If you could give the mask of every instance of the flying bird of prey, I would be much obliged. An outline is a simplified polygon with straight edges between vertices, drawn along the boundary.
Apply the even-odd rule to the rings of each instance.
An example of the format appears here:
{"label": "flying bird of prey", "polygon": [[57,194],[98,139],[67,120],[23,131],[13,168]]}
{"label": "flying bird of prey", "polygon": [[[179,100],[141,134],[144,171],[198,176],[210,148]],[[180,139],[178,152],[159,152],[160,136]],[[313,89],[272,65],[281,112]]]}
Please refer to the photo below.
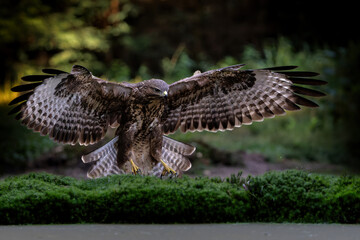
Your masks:
{"label": "flying bird of prey", "polygon": [[17,113],[16,118],[29,128],[60,143],[87,145],[96,143],[104,137],[109,127],[117,127],[115,137],[105,145],[87,155],[82,157],[83,163],[95,162],[88,172],[88,177],[95,178],[115,174],[129,173],[161,176],[167,174],[180,174],[192,167],[188,157],[195,151],[195,147],[174,140],[166,136],[180,129],[181,132],[194,131],[221,131],[228,130],[278,115],[284,115],[285,111],[300,110],[299,105],[315,108],[319,105],[299,95],[318,97],[325,96],[321,92],[296,85],[323,85],[325,81],[310,79],[317,73],[300,71],[290,71],[297,67],[289,66],[250,70],[240,70],[243,64],[202,72],[196,71],[193,76],[181,80],[169,85],[161,79],[152,79],[136,83],[119,83],[107,81],[94,76],[84,67],[75,64],[70,73],[53,69],[44,69],[43,72],[49,75],[36,75],[26,76],[21,79],[31,83],[14,87],[11,91],[26,92],[9,103],[11,105],[20,103],[9,113]]}

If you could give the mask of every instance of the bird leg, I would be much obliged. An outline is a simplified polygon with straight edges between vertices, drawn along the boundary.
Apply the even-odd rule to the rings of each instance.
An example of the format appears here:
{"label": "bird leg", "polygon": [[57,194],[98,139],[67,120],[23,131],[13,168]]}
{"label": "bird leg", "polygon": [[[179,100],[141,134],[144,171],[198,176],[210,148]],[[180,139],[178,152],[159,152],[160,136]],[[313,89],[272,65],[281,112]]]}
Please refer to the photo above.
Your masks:
{"label": "bird leg", "polygon": [[175,173],[177,172],[170,167],[161,159],[160,160],[164,167],[164,169],[162,173],[162,177],[163,176],[167,173],[171,173],[170,172],[173,174],[177,174]]}
{"label": "bird leg", "polygon": [[164,168],[161,175],[163,176],[167,173],[171,173],[175,175],[176,175],[176,171],[174,170],[170,167],[162,160],[161,155],[162,157],[163,133],[162,126],[160,125],[156,127],[155,127],[152,129],[150,139],[151,137],[150,146],[151,155],[155,161],[160,161],[162,164]]}
{"label": "bird leg", "polygon": [[132,166],[132,172],[135,176],[136,175],[138,174],[140,170],[138,166],[134,163],[132,159],[130,159],[130,162]]}

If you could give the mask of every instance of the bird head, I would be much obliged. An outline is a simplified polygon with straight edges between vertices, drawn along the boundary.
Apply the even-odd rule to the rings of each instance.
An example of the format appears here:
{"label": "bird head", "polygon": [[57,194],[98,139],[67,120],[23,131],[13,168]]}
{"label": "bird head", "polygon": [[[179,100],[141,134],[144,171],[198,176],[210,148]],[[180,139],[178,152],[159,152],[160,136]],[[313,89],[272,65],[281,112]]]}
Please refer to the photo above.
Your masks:
{"label": "bird head", "polygon": [[143,94],[151,98],[163,98],[168,96],[169,86],[167,83],[162,80],[158,79],[152,79],[144,81],[143,80],[142,84],[139,89]]}

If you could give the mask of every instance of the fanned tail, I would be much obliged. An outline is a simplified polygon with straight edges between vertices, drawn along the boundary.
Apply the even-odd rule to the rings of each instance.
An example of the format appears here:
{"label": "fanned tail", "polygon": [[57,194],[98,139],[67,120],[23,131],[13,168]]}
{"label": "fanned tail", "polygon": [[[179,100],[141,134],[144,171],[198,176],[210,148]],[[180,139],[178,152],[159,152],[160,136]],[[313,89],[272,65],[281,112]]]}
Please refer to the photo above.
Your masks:
{"label": "fanned tail", "polygon": [[87,177],[90,178],[97,178],[115,174],[122,174],[125,172],[117,166],[117,148],[116,144],[119,137],[115,137],[109,142],[105,145],[86,155],[82,156],[82,161],[85,163],[96,161],[96,163],[88,170]]}
{"label": "fanned tail", "polygon": [[[175,140],[165,136],[163,136],[162,159],[166,163],[180,175],[185,171],[189,170],[192,166],[190,160],[187,158],[195,151],[195,147]],[[153,169],[153,175],[160,177],[164,169],[163,165],[159,162]]]}
{"label": "fanned tail", "polygon": [[[118,137],[114,137],[110,142],[90,153],[81,157],[84,163],[96,162],[89,170],[87,174],[88,178],[97,178],[106,176],[114,174],[124,174],[125,172],[117,166],[117,145]],[[163,135],[162,160],[164,161],[173,169],[180,175],[181,175],[183,171],[188,171],[191,167],[191,163],[187,157],[191,155],[195,150],[196,148],[190,145],[183,143],[177,141]],[[158,163],[152,170],[152,175],[160,177],[164,169],[162,164]]]}

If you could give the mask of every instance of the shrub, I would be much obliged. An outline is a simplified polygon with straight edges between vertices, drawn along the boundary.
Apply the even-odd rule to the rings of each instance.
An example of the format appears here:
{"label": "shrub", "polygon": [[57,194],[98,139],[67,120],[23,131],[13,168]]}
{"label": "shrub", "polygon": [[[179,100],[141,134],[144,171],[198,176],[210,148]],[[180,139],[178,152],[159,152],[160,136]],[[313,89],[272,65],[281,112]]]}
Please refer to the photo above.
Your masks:
{"label": "shrub", "polygon": [[360,219],[360,178],[326,176],[299,171],[270,172],[262,176],[251,178],[244,189],[244,179],[239,176],[233,176],[225,181],[218,178],[200,178],[192,179],[188,177],[163,180],[152,177],[146,177],[126,175],[119,175],[93,180],[80,180],[43,173],[33,173],[23,176],[6,178],[0,182],[0,224],[33,224],[66,223],[209,223],[232,222],[310,222],[357,223]]}

